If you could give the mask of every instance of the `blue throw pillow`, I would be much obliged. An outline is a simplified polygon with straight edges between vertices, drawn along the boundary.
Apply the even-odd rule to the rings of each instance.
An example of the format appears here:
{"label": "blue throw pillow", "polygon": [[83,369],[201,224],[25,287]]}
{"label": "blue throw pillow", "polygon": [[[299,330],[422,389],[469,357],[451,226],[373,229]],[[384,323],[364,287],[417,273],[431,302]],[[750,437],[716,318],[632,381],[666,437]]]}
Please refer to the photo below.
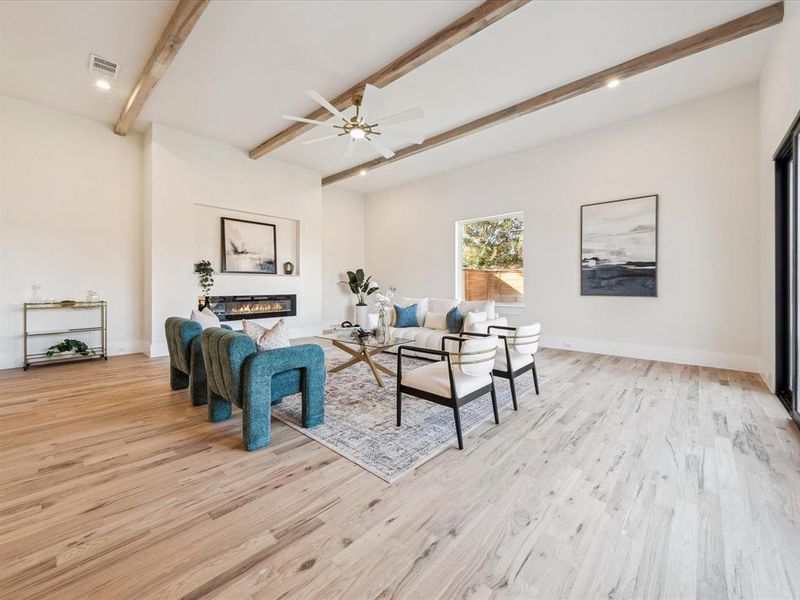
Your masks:
{"label": "blue throw pillow", "polygon": [[405,308],[399,305],[395,304],[394,306],[396,317],[394,328],[420,327],[417,318],[417,304],[413,304]]}
{"label": "blue throw pillow", "polygon": [[458,307],[456,306],[449,311],[446,316],[446,324],[448,332],[456,334],[461,332],[463,325],[463,317]]}

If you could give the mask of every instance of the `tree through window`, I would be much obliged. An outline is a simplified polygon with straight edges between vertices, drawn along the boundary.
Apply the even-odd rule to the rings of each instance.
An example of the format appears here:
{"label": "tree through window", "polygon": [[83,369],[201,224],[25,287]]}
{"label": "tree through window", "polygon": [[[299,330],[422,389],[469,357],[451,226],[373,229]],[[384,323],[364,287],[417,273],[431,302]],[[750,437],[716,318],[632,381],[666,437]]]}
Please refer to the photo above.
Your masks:
{"label": "tree through window", "polygon": [[524,222],[522,213],[500,217],[459,222],[460,246],[460,262],[463,298],[467,300],[494,300],[499,303],[508,304],[521,304],[523,300],[524,281],[523,262],[523,238]]}

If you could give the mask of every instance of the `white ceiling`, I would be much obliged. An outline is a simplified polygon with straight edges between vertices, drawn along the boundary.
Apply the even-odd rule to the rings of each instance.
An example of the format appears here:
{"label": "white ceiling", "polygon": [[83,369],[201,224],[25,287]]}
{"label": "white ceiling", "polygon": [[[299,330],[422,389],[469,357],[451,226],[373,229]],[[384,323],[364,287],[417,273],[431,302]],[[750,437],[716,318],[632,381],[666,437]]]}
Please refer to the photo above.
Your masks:
{"label": "white ceiling", "polygon": [[[436,1],[212,1],[152,96],[136,127],[142,129],[154,121],[248,149],[285,127],[281,113],[305,114],[316,107],[303,93],[310,87],[331,98],[479,3]],[[382,99],[388,112],[422,105],[427,117],[412,128],[429,136],[769,4],[765,1],[740,0],[560,2],[536,0],[382,90]],[[97,2],[75,1],[40,2],[1,0],[0,5],[0,92],[112,124],[175,4],[174,0]],[[600,90],[341,183],[346,187],[368,192],[503,154],[757,80],[773,30],[766,30],[636,77],[613,90]],[[317,129],[277,150],[272,156],[328,174],[377,156],[364,144],[351,160],[341,160],[345,140],[333,140],[306,147],[300,141],[322,135]],[[111,93],[96,89],[86,67],[91,52],[119,61],[122,69]]]}
{"label": "white ceiling", "polygon": [[[0,0],[0,93],[113,124],[119,114],[160,34],[177,4],[177,0],[121,0],[106,2],[87,0]],[[103,92],[94,86],[95,79],[88,70],[90,52],[120,62],[120,69],[112,91]]]}

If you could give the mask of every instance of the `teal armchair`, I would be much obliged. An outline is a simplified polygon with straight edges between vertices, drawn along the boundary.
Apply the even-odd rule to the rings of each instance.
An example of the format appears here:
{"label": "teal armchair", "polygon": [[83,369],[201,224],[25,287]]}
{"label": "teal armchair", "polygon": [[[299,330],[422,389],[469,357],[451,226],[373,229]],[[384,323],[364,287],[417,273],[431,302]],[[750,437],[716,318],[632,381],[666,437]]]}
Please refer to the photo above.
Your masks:
{"label": "teal armchair", "polygon": [[[179,317],[168,317],[165,323],[165,331],[170,359],[170,388],[176,390],[189,388],[189,398],[193,406],[205,405],[207,401],[207,383],[205,367],[202,355],[200,335],[203,327],[198,322]],[[224,325],[222,327],[230,330],[230,326]]]}
{"label": "teal armchair", "polygon": [[209,422],[219,422],[230,418],[233,404],[242,409],[243,445],[248,452],[269,445],[271,436],[271,406],[280,402],[287,395],[302,393],[302,426],[310,428],[324,423],[324,387],[326,376],[323,350],[319,345],[309,344],[258,352],[252,339],[244,334],[217,328],[208,328],[201,333],[202,354],[207,375]]}

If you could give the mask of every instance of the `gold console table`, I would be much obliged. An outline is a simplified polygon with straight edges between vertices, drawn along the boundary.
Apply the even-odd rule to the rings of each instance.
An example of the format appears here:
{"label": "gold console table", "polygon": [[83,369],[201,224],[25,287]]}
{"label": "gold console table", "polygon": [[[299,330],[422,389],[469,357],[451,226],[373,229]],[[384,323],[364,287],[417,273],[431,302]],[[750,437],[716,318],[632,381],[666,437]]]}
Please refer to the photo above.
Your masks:
{"label": "gold console table", "polygon": [[[24,302],[24,356],[23,369],[27,371],[31,365],[59,363],[97,359],[107,359],[107,301],[65,301],[63,302]],[[37,352],[29,353],[29,338],[34,337],[81,333],[87,332],[101,332],[101,342],[99,346],[88,346],[89,355],[84,355],[73,353],[60,355],[48,356],[46,352]],[[48,310],[95,310],[99,311],[100,324],[96,326],[48,330],[29,330],[31,311]]]}

